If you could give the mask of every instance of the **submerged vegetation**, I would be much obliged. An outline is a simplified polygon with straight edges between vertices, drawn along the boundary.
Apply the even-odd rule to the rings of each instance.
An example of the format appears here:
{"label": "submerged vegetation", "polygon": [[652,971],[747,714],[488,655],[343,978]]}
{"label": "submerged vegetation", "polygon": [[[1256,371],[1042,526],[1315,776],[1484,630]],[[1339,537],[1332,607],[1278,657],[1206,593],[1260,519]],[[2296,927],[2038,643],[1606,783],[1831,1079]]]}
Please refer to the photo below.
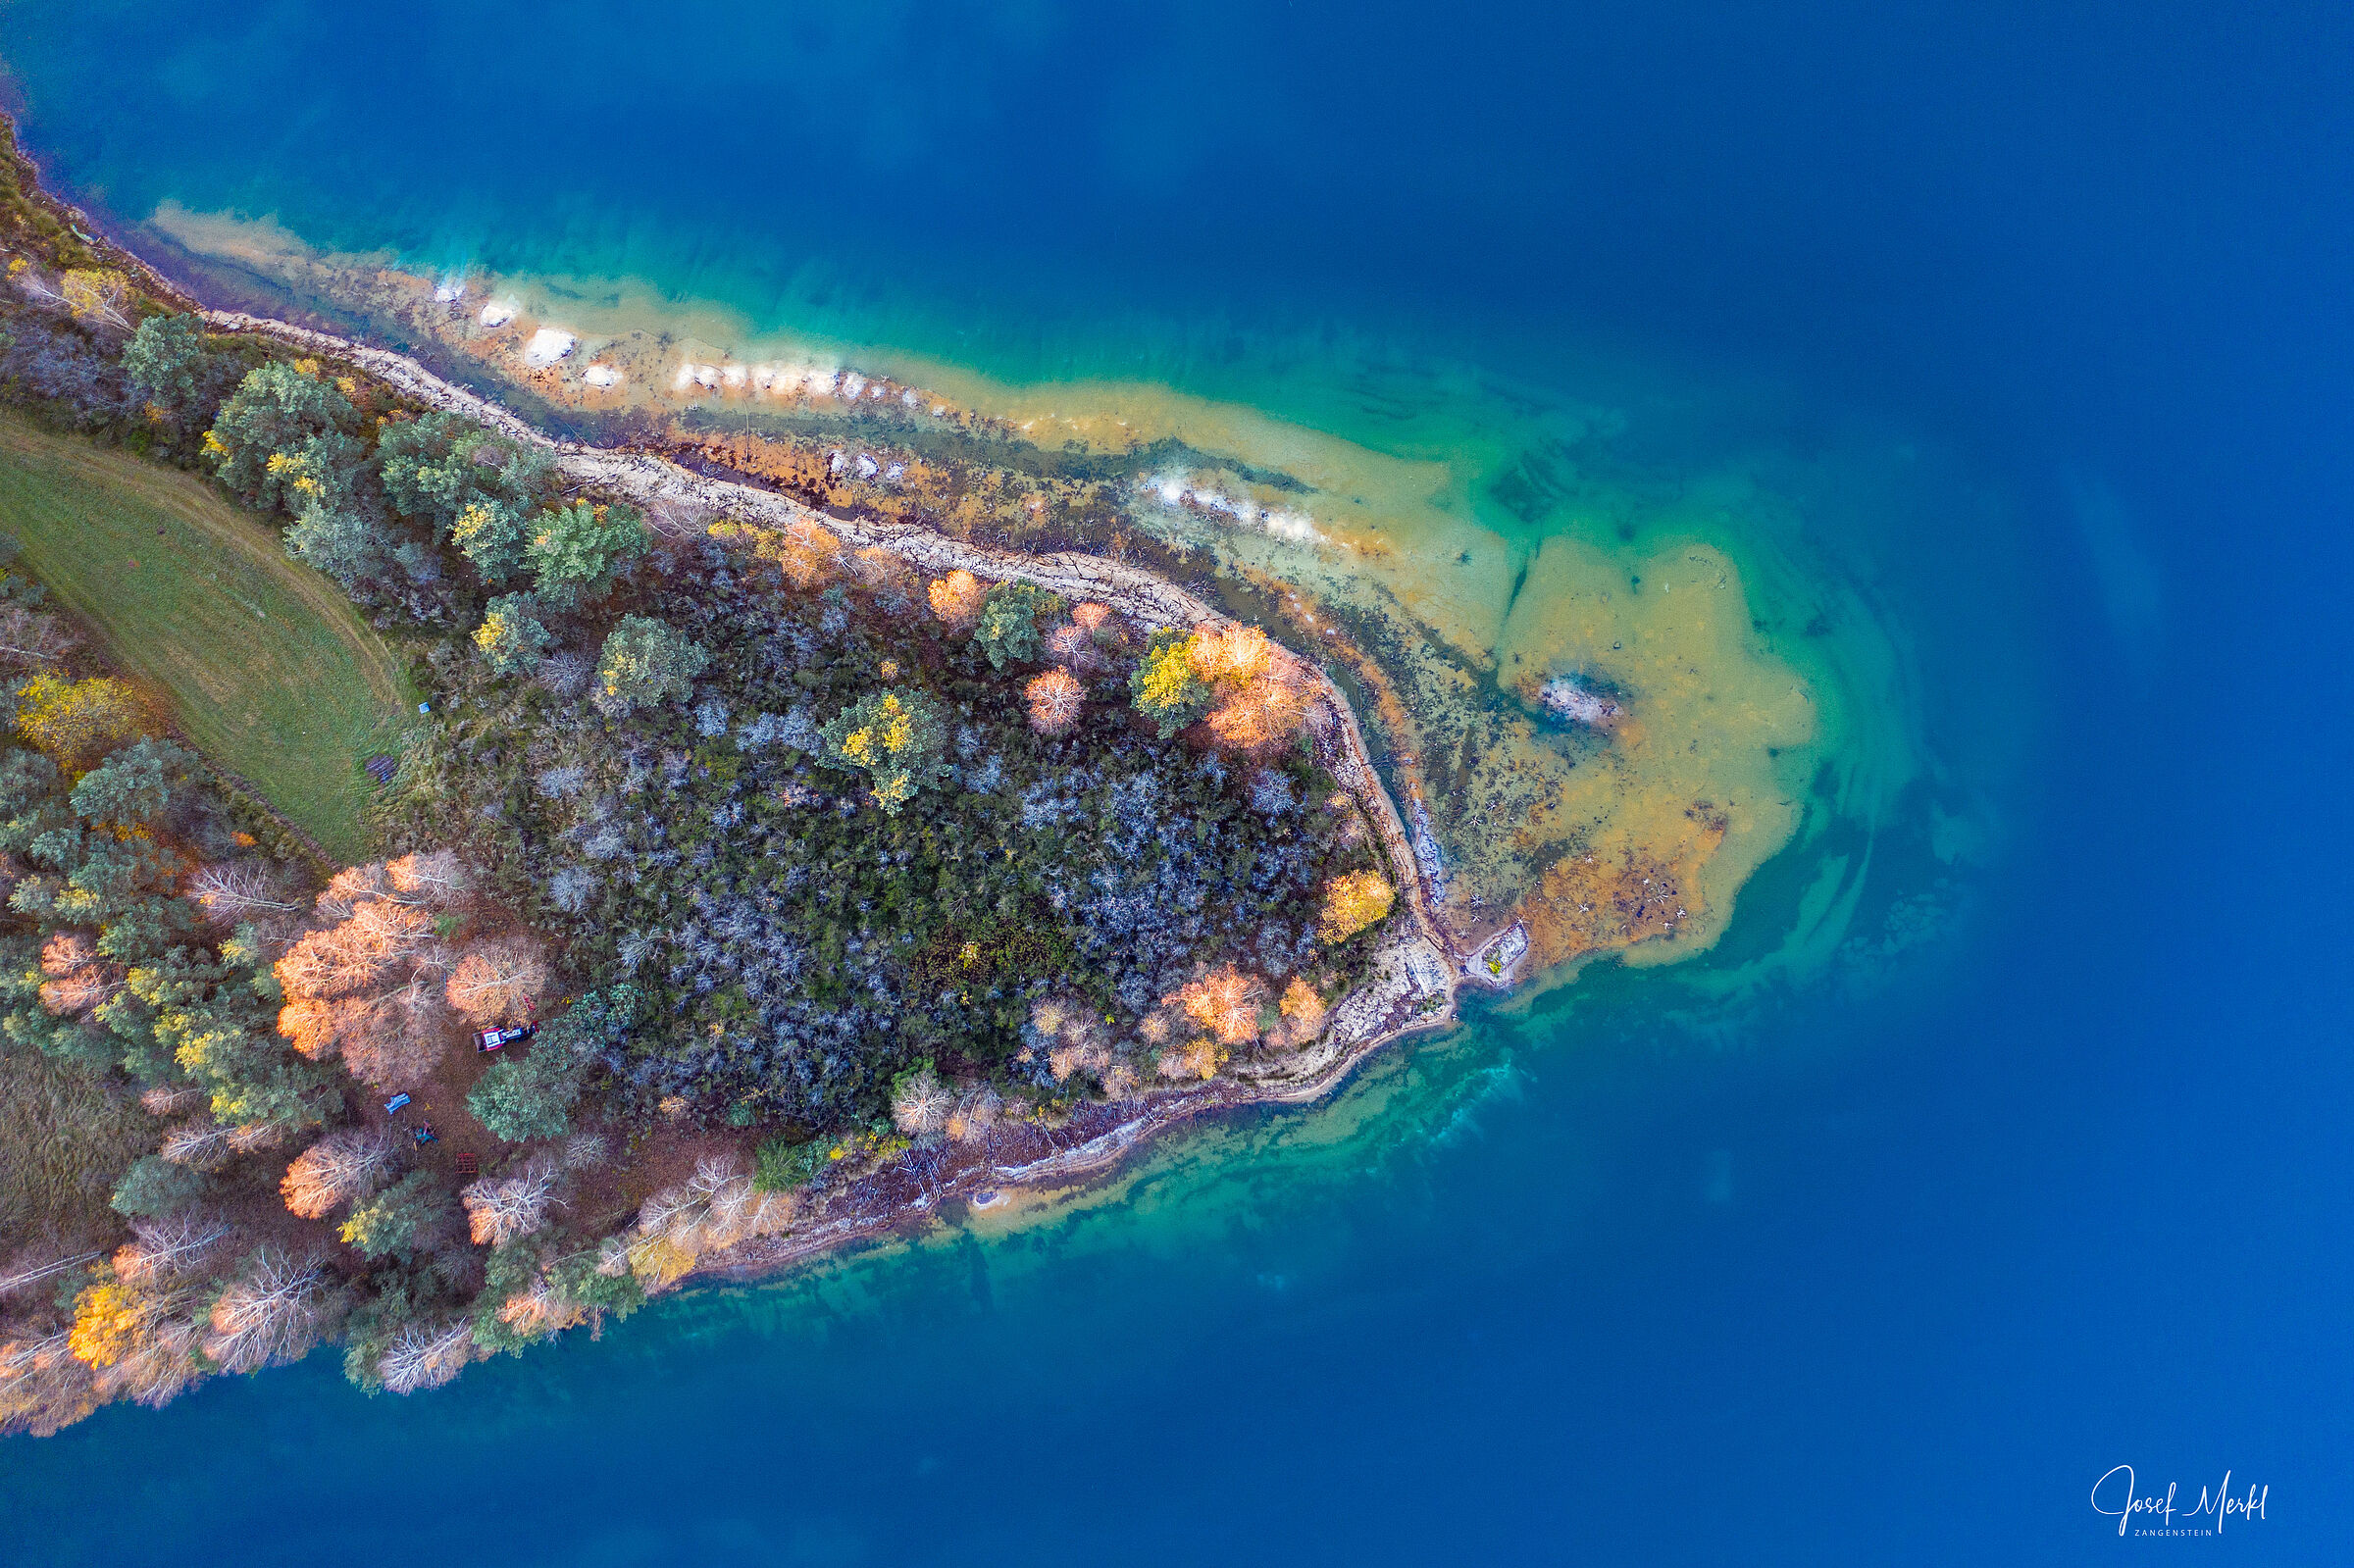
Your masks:
{"label": "submerged vegetation", "polygon": [[[921,574],[883,550],[853,550],[822,523],[656,529],[620,498],[566,489],[545,454],[402,397],[358,370],[208,333],[26,200],[0,225],[13,290],[0,303],[0,395],[28,419],[199,473],[412,654],[422,710],[368,816],[376,857],[325,866],[182,742],[237,755],[193,716],[152,704],[136,670],[86,635],[107,596],[79,593],[69,616],[22,572],[0,581],[0,1128],[19,1140],[34,1096],[84,1121],[37,1180],[12,1181],[0,1242],[0,1429],[53,1430],[115,1397],[161,1403],[206,1376],[256,1371],[338,1340],[354,1383],[402,1394],[448,1381],[471,1361],[630,1309],[718,1248],[789,1231],[814,1200],[895,1161],[1072,1116],[1308,1046],[1366,970],[1395,898],[1360,805],[1321,768],[1307,733],[1312,682],[1293,656],[1248,628],[1158,628],[1021,582]],[[289,705],[376,701],[371,671],[351,660],[269,674]],[[202,620],[161,633],[197,664],[240,656]],[[50,548],[40,575],[74,579],[71,546]]]}

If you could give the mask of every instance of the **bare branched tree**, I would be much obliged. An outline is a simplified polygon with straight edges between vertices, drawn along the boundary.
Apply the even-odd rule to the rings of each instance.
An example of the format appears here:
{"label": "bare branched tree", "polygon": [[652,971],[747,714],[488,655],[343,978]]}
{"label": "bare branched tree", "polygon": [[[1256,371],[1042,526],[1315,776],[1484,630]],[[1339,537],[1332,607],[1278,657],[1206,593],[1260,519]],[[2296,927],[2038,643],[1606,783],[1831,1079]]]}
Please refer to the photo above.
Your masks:
{"label": "bare branched tree", "polygon": [[388,1090],[412,1088],[429,1077],[444,1055],[451,1030],[450,1015],[427,973],[419,971],[402,986],[376,1000],[341,1037],[342,1055],[353,1073],[376,1087]]}
{"label": "bare branched tree", "polygon": [[281,1146],[296,1130],[288,1123],[277,1121],[238,1124],[229,1131],[229,1145],[235,1153],[244,1154],[267,1152]]}
{"label": "bare branched tree", "polygon": [[111,1262],[118,1279],[143,1284],[165,1284],[189,1278],[201,1270],[206,1262],[233,1234],[232,1227],[219,1217],[190,1211],[163,1220],[142,1220],[133,1223],[134,1239],[118,1248]]}
{"label": "bare branched tree", "polygon": [[956,1107],[956,1098],[928,1066],[910,1075],[899,1086],[893,1096],[892,1111],[894,1121],[900,1131],[912,1137],[930,1136],[944,1130]]}
{"label": "bare branched tree", "polygon": [[633,1263],[642,1273],[670,1276],[683,1271],[699,1253],[729,1246],[748,1237],[783,1230],[797,1208],[792,1194],[756,1191],[738,1155],[705,1155],[690,1180],[657,1192],[640,1207],[638,1244],[633,1250]]}
{"label": "bare branched tree", "polygon": [[450,1005],[477,1023],[490,1023],[521,1016],[549,984],[549,973],[536,943],[525,937],[509,936],[481,943],[465,955],[449,978],[445,993]]}
{"label": "bare branched tree", "polygon": [[461,1317],[439,1325],[410,1324],[398,1332],[379,1361],[378,1370],[387,1391],[403,1394],[448,1384],[479,1354],[471,1323]]}
{"label": "bare branched tree", "polygon": [[475,878],[453,850],[444,849],[423,853],[412,853],[390,862],[384,869],[395,900],[443,909],[464,899],[475,887]]}
{"label": "bare branched tree", "polygon": [[1068,671],[1057,668],[1049,670],[1028,683],[1025,688],[1030,724],[1038,733],[1051,736],[1064,733],[1076,723],[1084,708],[1084,686]]}
{"label": "bare branched tree", "polygon": [[460,1196],[469,1216],[472,1239],[477,1244],[499,1245],[536,1232],[545,1223],[548,1208],[554,1201],[559,1172],[553,1160],[534,1159],[521,1173],[508,1177],[480,1179],[461,1190]]}
{"label": "bare branched tree", "polygon": [[62,305],[67,302],[56,284],[31,268],[27,267],[13,274],[14,280],[26,295],[41,303]]}
{"label": "bare branched tree", "polygon": [[228,1372],[243,1373],[296,1360],[317,1344],[330,1321],[332,1300],[325,1268],[314,1258],[300,1258],[273,1244],[257,1249],[212,1306],[204,1352]]}
{"label": "bare branched tree", "polygon": [[347,919],[361,903],[384,896],[390,887],[384,867],[381,862],[347,868],[338,872],[315,900],[315,908],[320,918],[330,923],[339,923]]}
{"label": "bare branched tree", "polygon": [[735,1178],[710,1190],[706,1198],[709,1232],[716,1244],[723,1244],[717,1239],[738,1237],[745,1233],[764,1195],[754,1189],[749,1181]]}
{"label": "bare branched tree", "polygon": [[998,1119],[1002,1103],[998,1091],[983,1085],[962,1096],[943,1129],[948,1136],[964,1142],[979,1142],[984,1140]]}
{"label": "bare branched tree", "polygon": [[372,1195],[390,1180],[397,1166],[398,1148],[388,1130],[353,1128],[328,1134],[290,1162],[280,1189],[289,1210],[306,1219],[321,1219],[337,1207]]}
{"label": "bare branched tree", "polygon": [[385,899],[360,904],[339,930],[385,964],[430,956],[435,944],[434,917],[422,908]]}
{"label": "bare branched tree", "polygon": [[290,913],[302,908],[299,902],[283,896],[273,885],[265,869],[253,861],[232,861],[202,868],[190,879],[186,893],[203,907],[207,916],[216,926],[227,928],[252,916]]}
{"label": "bare branched tree", "polygon": [[158,1312],[141,1326],[118,1358],[97,1369],[93,1384],[103,1398],[128,1397],[150,1407],[161,1406],[179,1394],[203,1374],[201,1326],[178,1314],[185,1299],[175,1301],[171,1310]]}
{"label": "bare branched tree", "polygon": [[55,1294],[57,1277],[104,1256],[103,1249],[65,1253],[53,1242],[36,1243],[19,1250],[0,1266],[0,1297],[21,1291],[46,1296]]}
{"label": "bare branched tree", "polygon": [[48,1436],[92,1412],[98,1403],[91,1367],[72,1353],[69,1329],[61,1328],[0,1336],[0,1431],[24,1430],[37,1436]]}
{"label": "bare branched tree", "polygon": [[166,1132],[159,1151],[164,1159],[199,1171],[210,1172],[220,1170],[237,1151],[231,1143],[232,1128],[215,1121],[208,1113],[179,1122]]}
{"label": "bare branched tree", "polygon": [[80,639],[62,619],[12,601],[0,605],[0,665],[41,669],[54,668]]}
{"label": "bare branched tree", "polygon": [[149,1113],[158,1117],[169,1117],[195,1109],[209,1102],[209,1093],[194,1085],[160,1085],[144,1090],[140,1096],[140,1103]]}
{"label": "bare branched tree", "polygon": [[590,1131],[583,1131],[572,1135],[566,1141],[561,1158],[564,1169],[569,1172],[578,1173],[601,1167],[611,1155],[611,1141],[602,1134]]}
{"label": "bare branched tree", "polygon": [[128,316],[129,292],[128,281],[121,274],[109,270],[76,269],[64,273],[57,295],[77,317],[100,322],[127,331],[132,325]]}

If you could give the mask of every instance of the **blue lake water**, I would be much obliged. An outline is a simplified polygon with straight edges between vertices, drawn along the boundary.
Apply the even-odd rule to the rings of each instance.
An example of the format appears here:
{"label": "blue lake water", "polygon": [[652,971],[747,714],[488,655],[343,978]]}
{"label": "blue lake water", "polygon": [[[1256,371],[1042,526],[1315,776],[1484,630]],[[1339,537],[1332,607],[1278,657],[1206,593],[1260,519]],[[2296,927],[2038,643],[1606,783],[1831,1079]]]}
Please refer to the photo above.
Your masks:
{"label": "blue lake water", "polygon": [[[2350,1425],[2346,776],[2354,143],[2343,9],[1983,5],[1281,7],[424,3],[393,7],[11,0],[0,32],[28,145],[93,210],[133,225],[163,204],[275,217],[313,244],[520,272],[630,277],[766,320],[1033,379],[1127,375],[1330,424],[1444,356],[1574,400],[1603,364],[1745,410],[1742,428],[1684,436],[1808,455],[1861,426],[1908,432],[1969,482],[1889,507],[1826,498],[1805,526],[1911,639],[1925,750],[1990,804],[2001,843],[1929,940],[1712,1004],[1702,970],[1599,974],[1516,1016],[1377,1062],[1332,1108],[1219,1127],[1162,1152],[1111,1199],[1011,1234],[951,1234],[787,1287],[698,1293],[409,1401],[359,1398],[327,1358],[0,1447],[0,1560],[307,1562],[343,1548],[519,1563],[1426,1561],[2071,1563],[2163,1551],[2292,1564],[2349,1559]],[[2144,1487],[2269,1486],[2267,1516],[2208,1541],[2119,1543],[2087,1493],[2126,1462]],[[1795,919],[1804,879],[1766,869],[1726,943],[1753,952]]]}

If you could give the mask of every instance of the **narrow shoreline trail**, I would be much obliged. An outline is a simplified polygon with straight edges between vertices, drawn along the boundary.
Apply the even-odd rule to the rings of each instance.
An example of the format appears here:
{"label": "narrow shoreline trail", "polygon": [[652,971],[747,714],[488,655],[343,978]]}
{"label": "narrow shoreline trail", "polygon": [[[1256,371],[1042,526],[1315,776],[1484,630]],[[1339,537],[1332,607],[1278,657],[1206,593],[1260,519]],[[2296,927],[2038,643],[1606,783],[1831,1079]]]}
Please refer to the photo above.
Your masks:
{"label": "narrow shoreline trail", "polygon": [[[783,1235],[746,1241],[709,1256],[679,1282],[765,1276],[932,1217],[941,1202],[1017,1187],[1038,1191],[1070,1189],[1104,1175],[1156,1134],[1204,1113],[1253,1105],[1308,1103],[1333,1090],[1368,1054],[1395,1040],[1456,1022],[1458,975],[1467,967],[1434,914],[1427,885],[1403,819],[1372,762],[1356,716],[1345,693],[1313,662],[1299,661],[1317,693],[1306,720],[1319,761],[1366,811],[1399,886],[1406,889],[1412,922],[1375,955],[1372,976],[1340,1002],[1323,1037],[1279,1062],[1248,1065],[1201,1088],[1157,1090],[1128,1102],[1087,1106],[1058,1129],[1025,1126],[993,1131],[982,1144],[921,1150],[823,1196],[813,1212]],[[1235,625],[1203,600],[1143,569],[1080,551],[1028,555],[958,541],[918,526],[832,515],[754,484],[696,474],[666,458],[556,440],[494,401],[449,382],[404,355],[275,320],[207,309],[202,318],[214,331],[267,336],[303,352],[351,363],[421,405],[470,418],[509,439],[550,452],[568,484],[626,496],[677,534],[724,520],[771,529],[814,523],[856,548],[881,548],[932,574],[963,569],[987,580],[1028,582],[1071,599],[1104,602],[1149,631]]]}

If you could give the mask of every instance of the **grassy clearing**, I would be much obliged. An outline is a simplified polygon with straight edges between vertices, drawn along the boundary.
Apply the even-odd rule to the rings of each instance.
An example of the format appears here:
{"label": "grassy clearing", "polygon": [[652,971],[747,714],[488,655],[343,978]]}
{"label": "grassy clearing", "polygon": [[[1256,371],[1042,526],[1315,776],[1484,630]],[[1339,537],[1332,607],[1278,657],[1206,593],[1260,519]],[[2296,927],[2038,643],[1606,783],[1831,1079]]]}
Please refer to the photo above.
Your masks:
{"label": "grassy clearing", "polygon": [[361,811],[373,786],[359,766],[368,755],[396,750],[400,725],[416,700],[395,655],[326,577],[284,556],[275,530],[225,501],[187,475],[0,416],[0,529],[22,541],[23,563],[62,604],[97,632],[116,669],[161,697],[184,735],[218,764],[241,776],[339,861],[362,858]]}
{"label": "grassy clearing", "polygon": [[45,1228],[61,1237],[107,1236],[118,1226],[108,1201],[121,1171],[156,1143],[156,1121],[141,1109],[128,1087],[28,1051],[0,1058],[0,1248]]}

